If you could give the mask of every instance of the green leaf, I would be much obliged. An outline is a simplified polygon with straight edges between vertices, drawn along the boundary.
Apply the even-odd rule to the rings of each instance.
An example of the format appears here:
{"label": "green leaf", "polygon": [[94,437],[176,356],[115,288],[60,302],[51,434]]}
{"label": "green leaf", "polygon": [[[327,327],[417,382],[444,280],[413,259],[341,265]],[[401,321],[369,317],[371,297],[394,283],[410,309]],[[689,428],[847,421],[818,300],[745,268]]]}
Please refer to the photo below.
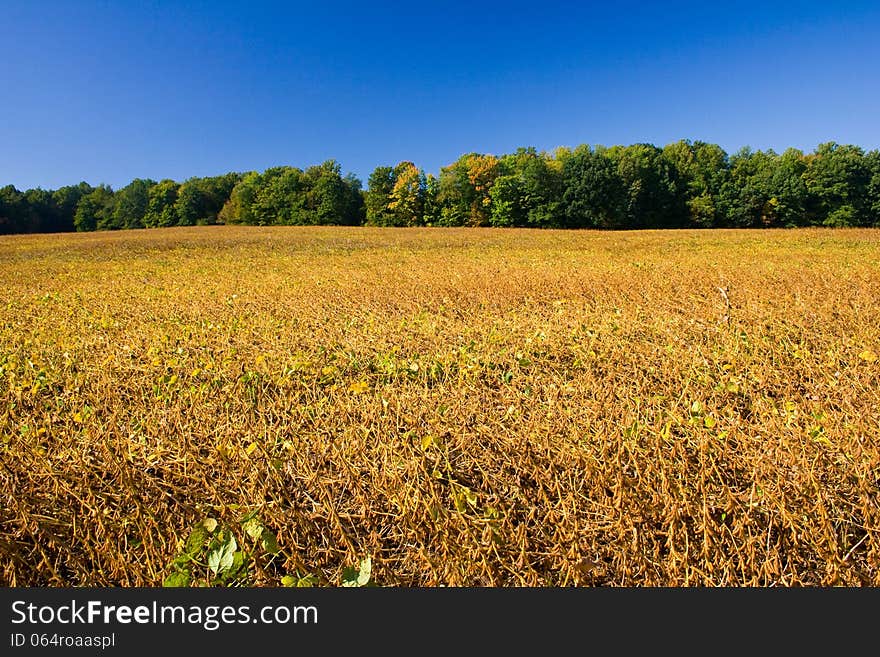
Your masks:
{"label": "green leaf", "polygon": [[185,546],[185,553],[191,557],[197,556],[201,552],[205,542],[209,536],[209,531],[205,526],[204,522],[200,522],[193,526]]}
{"label": "green leaf", "polygon": [[452,491],[453,500],[456,508],[460,513],[465,513],[467,510],[467,506],[470,505],[475,507],[477,503],[477,494],[469,488],[465,486],[456,484]]}
{"label": "green leaf", "polygon": [[369,583],[371,575],[371,557],[368,556],[360,562],[359,570],[352,567],[346,568],[343,572],[343,578],[342,587],[361,587],[365,586]]}
{"label": "green leaf", "polygon": [[225,542],[213,550],[208,555],[208,566],[216,575],[231,570],[235,561],[235,554],[238,546],[234,536],[230,532]]}
{"label": "green leaf", "polygon": [[365,586],[369,582],[371,575],[371,559],[368,555],[364,560],[361,561],[359,574],[357,580],[359,586]]}
{"label": "green leaf", "polygon": [[183,569],[188,567],[190,563],[194,560],[194,557],[186,553],[180,553],[173,559],[172,566],[177,569]]}
{"label": "green leaf", "polygon": [[239,519],[239,523],[243,525],[258,515],[258,510],[252,510],[244,515]]}
{"label": "green leaf", "polygon": [[466,493],[464,489],[460,489],[453,492],[454,503],[457,511],[464,514],[467,510],[467,497]]}
{"label": "green leaf", "polygon": [[191,577],[189,573],[184,571],[177,571],[172,573],[166,577],[162,584],[163,587],[186,587],[190,585]]}
{"label": "green leaf", "polygon": [[465,492],[466,502],[472,506],[477,506],[477,494],[466,487]]}
{"label": "green leaf", "polygon": [[242,527],[247,534],[252,538],[256,540],[261,538],[264,528],[260,520],[256,517],[252,517],[242,523]]}
{"label": "green leaf", "polygon": [[299,588],[310,588],[315,586],[318,582],[317,576],[309,574],[297,580],[296,586]]}
{"label": "green leaf", "polygon": [[302,577],[291,575],[282,576],[281,582],[284,587],[306,588],[315,586],[318,580],[313,574],[308,574]]}
{"label": "green leaf", "polygon": [[357,583],[359,572],[357,568],[349,566],[343,570],[342,581],[342,587],[354,587],[358,586]]}
{"label": "green leaf", "polygon": [[216,574],[220,572],[220,564],[222,553],[222,548],[217,548],[209,553],[208,558],[208,565],[212,572]]}
{"label": "green leaf", "polygon": [[245,573],[245,569],[247,556],[243,551],[236,551],[233,556],[233,562],[231,567],[224,575],[225,578],[237,577]]}
{"label": "green leaf", "polygon": [[261,536],[261,543],[263,548],[267,553],[275,555],[280,552],[276,536],[269,529],[263,529]]}

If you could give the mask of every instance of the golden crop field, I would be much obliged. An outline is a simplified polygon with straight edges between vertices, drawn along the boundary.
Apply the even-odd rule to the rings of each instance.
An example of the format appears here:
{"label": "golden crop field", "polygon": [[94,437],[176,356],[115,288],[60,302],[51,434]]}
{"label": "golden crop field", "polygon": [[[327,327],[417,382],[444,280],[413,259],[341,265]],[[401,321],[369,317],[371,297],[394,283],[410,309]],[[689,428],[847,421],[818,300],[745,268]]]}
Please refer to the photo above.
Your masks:
{"label": "golden crop field", "polygon": [[0,583],[7,585],[340,585],[880,585],[880,232],[873,230],[582,232],[481,229],[259,228],[219,226],[106,233],[3,237],[0,241],[0,484]]}

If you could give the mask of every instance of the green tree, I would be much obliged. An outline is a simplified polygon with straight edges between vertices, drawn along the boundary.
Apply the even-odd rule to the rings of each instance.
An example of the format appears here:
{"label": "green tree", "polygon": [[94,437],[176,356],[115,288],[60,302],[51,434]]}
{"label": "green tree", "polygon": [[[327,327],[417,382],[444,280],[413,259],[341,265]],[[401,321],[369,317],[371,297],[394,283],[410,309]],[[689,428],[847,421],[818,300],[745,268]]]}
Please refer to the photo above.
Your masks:
{"label": "green tree", "polygon": [[24,195],[12,185],[8,185],[0,189],[0,234],[8,234],[25,232],[26,228],[24,216],[25,212],[25,206]]}
{"label": "green tree", "polygon": [[425,225],[430,226],[439,225],[442,209],[438,198],[439,194],[439,180],[433,175],[429,173],[425,178],[425,198],[423,218]]}
{"label": "green tree", "polygon": [[345,206],[345,214],[343,220],[344,225],[363,225],[366,219],[366,215],[364,199],[364,192],[362,186],[362,181],[352,173],[348,173],[343,179],[346,189],[347,200]]}
{"label": "green tree", "polygon": [[144,218],[146,214],[149,202],[149,190],[156,184],[154,180],[144,179],[134,179],[131,183],[117,192],[112,224],[105,227],[114,229],[144,228]]}
{"label": "green tree", "polygon": [[664,156],[662,150],[650,144],[636,144],[626,147],[613,147],[607,151],[609,157],[616,163],[618,172],[626,189],[626,226],[630,228],[672,228],[686,225],[687,218],[685,195],[679,186],[675,170]]}
{"label": "green tree", "polygon": [[819,145],[814,154],[807,158],[807,166],[803,175],[810,198],[808,212],[812,223],[833,226],[865,225],[869,224],[869,209],[867,205],[868,189],[871,179],[871,171],[863,149],[850,145],[840,145],[834,142],[828,142]]}
{"label": "green tree", "polygon": [[50,232],[54,230],[57,223],[56,218],[56,210],[53,200],[52,192],[41,188],[27,189],[23,196],[23,232]]}
{"label": "green tree", "polygon": [[866,192],[867,196],[866,205],[867,225],[880,226],[880,150],[873,150],[866,155],[866,164],[870,173],[870,177]]}
{"label": "green tree", "polygon": [[307,206],[307,194],[310,184],[301,169],[286,166],[267,169],[255,182],[257,190],[252,207],[252,211],[257,225],[269,225],[278,224],[293,225],[316,222],[312,219],[312,213]]}
{"label": "green tree", "polygon": [[626,218],[627,200],[627,189],[615,163],[607,154],[607,150],[600,148],[593,150],[586,146],[581,146],[562,158],[563,174],[563,187],[562,202],[565,221],[564,226],[571,228],[583,228],[587,227],[611,229],[624,227]]}
{"label": "green tree", "polygon": [[166,179],[151,187],[148,191],[148,199],[147,210],[144,216],[143,223],[146,228],[176,226],[179,222],[176,207],[180,185],[172,180]]}
{"label": "green tree", "polygon": [[396,181],[393,167],[385,166],[380,166],[375,168],[368,179],[368,189],[364,195],[367,224],[375,226],[391,226],[395,215],[390,208],[391,197]]}
{"label": "green tree", "polygon": [[177,200],[175,204],[175,211],[180,225],[208,225],[217,223],[219,215],[224,206],[229,200],[234,187],[242,178],[241,174],[235,173],[228,173],[220,176],[188,179],[179,187]]}
{"label": "green tree", "polygon": [[[497,175],[489,194],[492,199],[492,211],[490,222],[494,225],[529,226],[536,227],[555,227],[563,224],[561,199],[563,190],[562,164],[545,153],[539,153],[532,147],[518,149],[515,153],[503,156],[498,162]],[[494,187],[500,183],[503,188],[496,191]]]}
{"label": "green tree", "polygon": [[757,227],[773,227],[776,215],[774,205],[771,201],[774,197],[772,182],[777,156],[773,151],[753,151],[745,146],[730,157],[730,176],[722,188],[721,195],[721,205],[727,225],[740,228]]}
{"label": "green tree", "polygon": [[394,174],[395,182],[390,197],[389,208],[393,214],[395,226],[418,226],[424,224],[424,212],[426,188],[426,178],[423,171],[417,168],[412,162],[406,161],[400,163],[395,167]]}
{"label": "green tree", "polygon": [[102,229],[108,229],[114,222],[115,195],[111,187],[104,185],[100,185],[82,197],[77,205],[74,217],[74,224],[77,231],[92,231]]}
{"label": "green tree", "polygon": [[313,169],[319,173],[314,179],[308,198],[313,219],[310,223],[321,225],[333,225],[347,223],[345,219],[348,214],[348,206],[350,199],[347,188],[340,174],[339,165],[333,160],[316,167],[312,167],[306,174],[311,178]]}
{"label": "green tree", "polygon": [[678,191],[684,194],[687,211],[688,224],[699,227],[712,227],[723,223],[721,192],[729,176],[728,156],[718,145],[697,141],[682,140],[665,146],[662,154],[673,166],[680,185]]}
{"label": "green tree", "polygon": [[311,167],[305,171],[305,177],[310,183],[310,189],[307,195],[308,206],[313,219],[307,223],[326,225],[358,225],[363,223],[363,200],[360,181],[352,175],[342,178],[340,166],[335,160],[328,160],[320,165]]}
{"label": "green tree", "polygon": [[[254,207],[262,181],[262,176],[256,172],[249,172],[242,177],[232,190],[229,198],[223,206],[218,216],[218,222],[226,224],[237,224],[256,225],[258,222]],[[179,195],[183,197],[183,187]]]}
{"label": "green tree", "polygon": [[61,232],[75,230],[75,215],[77,206],[82,198],[92,192],[92,188],[87,182],[80,182],[78,185],[61,187],[52,194],[53,202],[56,212],[57,226],[53,229]]}
{"label": "green tree", "polygon": [[527,212],[524,206],[524,192],[521,176],[517,174],[500,175],[495,181],[490,193],[491,203],[490,225],[498,227],[524,226],[527,222]]}
{"label": "green tree", "polygon": [[463,156],[450,166],[441,168],[438,195],[438,200],[442,207],[439,224],[453,226],[457,225],[490,226],[491,208],[490,190],[500,172],[498,160],[495,156],[471,153]]}
{"label": "green tree", "polygon": [[776,226],[796,226],[804,223],[806,219],[806,209],[809,199],[809,194],[804,178],[807,163],[803,153],[799,150],[790,148],[775,160],[770,183],[770,191],[772,195],[764,209],[763,218],[765,225]]}
{"label": "green tree", "polygon": [[245,175],[234,187],[219,216],[219,222],[234,223],[257,225],[316,225],[321,224],[358,225],[364,222],[364,204],[360,181],[352,175],[341,177],[339,164],[332,159],[320,165],[310,167],[304,171],[293,167],[273,167],[261,173],[252,172]]}
{"label": "green tree", "polygon": [[466,156],[462,156],[455,162],[446,167],[442,167],[440,172],[437,198],[440,209],[437,225],[450,226],[463,226],[468,222],[472,205],[476,202],[477,194],[469,180]]}

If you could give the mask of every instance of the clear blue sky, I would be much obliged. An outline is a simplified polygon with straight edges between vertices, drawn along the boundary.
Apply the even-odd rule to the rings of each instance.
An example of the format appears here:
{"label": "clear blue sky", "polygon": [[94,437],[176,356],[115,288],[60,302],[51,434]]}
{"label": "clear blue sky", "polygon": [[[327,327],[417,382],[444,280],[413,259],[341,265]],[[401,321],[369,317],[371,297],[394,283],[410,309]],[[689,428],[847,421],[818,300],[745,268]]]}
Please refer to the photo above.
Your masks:
{"label": "clear blue sky", "polygon": [[53,188],[83,180],[120,187],[135,177],[178,179],[287,164],[304,167],[333,157],[365,181],[373,167],[409,158],[432,173],[467,151],[502,153],[527,145],[549,150],[561,145],[650,142],[662,145],[681,137],[716,142],[731,152],[742,146],[811,149],[827,139],[876,149],[880,144],[880,2],[830,2],[441,2],[282,2],[118,0],[114,2],[2,0],[0,57],[0,185]]}

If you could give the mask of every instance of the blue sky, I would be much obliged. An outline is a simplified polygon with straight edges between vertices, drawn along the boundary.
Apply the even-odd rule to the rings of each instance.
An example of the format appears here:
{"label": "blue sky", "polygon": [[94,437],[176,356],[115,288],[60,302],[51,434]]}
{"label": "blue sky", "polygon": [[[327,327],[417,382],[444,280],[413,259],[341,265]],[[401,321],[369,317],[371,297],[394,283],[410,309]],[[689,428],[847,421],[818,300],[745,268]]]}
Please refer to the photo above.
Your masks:
{"label": "blue sky", "polygon": [[662,145],[681,137],[716,142],[731,152],[741,147],[809,150],[828,139],[872,149],[880,146],[880,3],[874,2],[716,2],[457,2],[317,3],[273,2],[57,1],[3,0],[0,10],[5,29],[0,48],[0,185],[53,188],[83,180],[120,187],[135,177],[180,179],[287,164],[304,167],[333,157],[364,180],[375,166],[409,159],[433,173],[467,151],[499,153],[530,145],[549,150],[561,145],[650,142]]}

